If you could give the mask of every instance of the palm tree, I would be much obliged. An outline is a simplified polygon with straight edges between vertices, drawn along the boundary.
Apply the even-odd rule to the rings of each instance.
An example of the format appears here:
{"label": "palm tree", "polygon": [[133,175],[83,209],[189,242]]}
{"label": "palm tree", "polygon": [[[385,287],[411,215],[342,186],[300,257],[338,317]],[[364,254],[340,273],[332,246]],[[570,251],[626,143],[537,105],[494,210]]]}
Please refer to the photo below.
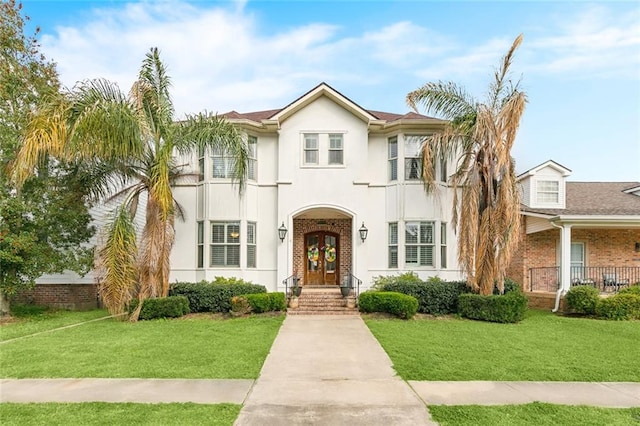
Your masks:
{"label": "palm tree", "polygon": [[513,83],[509,78],[509,70],[515,50],[523,42],[520,34],[503,58],[500,68],[496,71],[485,102],[479,102],[461,87],[452,82],[428,83],[407,95],[407,102],[415,111],[420,103],[428,110],[440,115],[450,121],[443,132],[434,135],[426,140],[422,147],[423,179],[427,192],[436,191],[433,165],[440,159],[456,160],[456,170],[450,178],[450,183],[454,190],[453,211],[453,225],[459,235],[458,260],[472,288],[481,294],[492,294],[495,284],[503,292],[506,269],[520,238],[520,219],[519,215],[520,197],[516,182],[515,166],[511,151],[527,100],[526,94],[519,89],[519,82]]}
{"label": "palm tree", "polygon": [[[208,113],[190,115],[179,121],[174,120],[174,110],[169,91],[170,79],[156,49],[152,48],[143,61],[138,78],[128,95],[121,92],[116,84],[100,79],[81,82],[72,90],[49,99],[35,114],[29,126],[13,169],[14,179],[19,183],[36,170],[41,158],[46,155],[61,159],[88,162],[92,165],[96,196],[104,200],[120,202],[97,253],[97,269],[102,300],[112,314],[122,313],[135,296],[139,299],[138,309],[130,317],[136,321],[144,298],[167,296],[169,287],[170,255],[174,240],[174,224],[176,217],[182,218],[182,210],[174,198],[172,189],[175,183],[194,174],[184,172],[184,166],[177,163],[176,154],[185,156],[206,148],[224,150],[235,159],[234,178],[241,194],[246,180],[248,153],[246,142],[232,125],[223,119]],[[146,198],[144,227],[138,243],[134,221],[139,202]]]}

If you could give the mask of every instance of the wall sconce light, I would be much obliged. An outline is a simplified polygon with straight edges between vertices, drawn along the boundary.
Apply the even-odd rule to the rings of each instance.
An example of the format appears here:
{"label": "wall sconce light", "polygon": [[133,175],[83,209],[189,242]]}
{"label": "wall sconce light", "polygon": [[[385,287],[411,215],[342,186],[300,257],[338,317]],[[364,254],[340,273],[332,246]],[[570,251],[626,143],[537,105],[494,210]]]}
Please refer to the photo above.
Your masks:
{"label": "wall sconce light", "polygon": [[359,230],[360,237],[362,241],[363,243],[366,239],[368,234],[368,230],[364,224],[364,221],[359,229]]}
{"label": "wall sconce light", "polygon": [[284,224],[284,222],[283,221],[281,225],[278,229],[278,235],[281,242],[283,242],[285,238],[287,233],[287,229]]}
{"label": "wall sconce light", "polygon": [[239,232],[235,231],[231,231],[233,232],[229,232],[231,233],[229,234],[231,238],[235,239],[239,237]]}

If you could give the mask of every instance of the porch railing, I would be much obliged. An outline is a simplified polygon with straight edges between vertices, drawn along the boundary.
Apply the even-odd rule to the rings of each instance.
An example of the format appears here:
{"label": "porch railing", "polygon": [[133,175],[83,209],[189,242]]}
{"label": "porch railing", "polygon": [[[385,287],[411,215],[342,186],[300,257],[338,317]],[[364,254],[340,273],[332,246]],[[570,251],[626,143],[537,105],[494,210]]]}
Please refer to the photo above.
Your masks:
{"label": "porch railing", "polygon": [[298,286],[300,278],[295,275],[297,274],[293,274],[283,280],[283,284],[285,288],[285,298],[289,298],[289,293],[288,289],[294,287]]}
{"label": "porch railing", "polygon": [[345,278],[347,287],[351,288],[354,294],[356,300],[356,304],[358,303],[358,299],[359,295],[360,287],[362,283],[362,280],[358,278],[350,272],[348,272]]}
{"label": "porch railing", "polygon": [[[614,292],[620,289],[636,283],[640,282],[640,267],[628,267],[606,266],[589,267],[573,266],[570,270],[570,282],[572,286],[577,285],[590,285],[598,289],[602,292]],[[560,285],[560,268],[556,266],[554,267],[544,267],[530,268],[529,272],[530,286],[530,291],[541,291],[554,292],[558,290]]]}

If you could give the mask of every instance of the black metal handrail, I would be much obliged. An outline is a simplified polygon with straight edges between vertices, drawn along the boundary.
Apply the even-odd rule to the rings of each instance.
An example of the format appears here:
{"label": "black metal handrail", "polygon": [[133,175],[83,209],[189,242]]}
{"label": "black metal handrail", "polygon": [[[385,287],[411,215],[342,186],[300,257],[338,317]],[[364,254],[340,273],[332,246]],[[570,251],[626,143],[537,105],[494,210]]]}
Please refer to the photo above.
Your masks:
{"label": "black metal handrail", "polygon": [[283,280],[283,283],[285,287],[285,297],[289,299],[289,288],[297,287],[299,284],[300,278],[297,277],[296,274],[293,274]]}
{"label": "black metal handrail", "polygon": [[[621,288],[638,283],[640,282],[640,267],[621,266],[572,266],[570,269],[570,282],[571,286],[580,285],[590,285],[604,292],[611,291],[617,291]],[[560,269],[557,265],[553,267],[538,267],[529,269],[530,287],[530,291],[557,291],[560,284]]]}
{"label": "black metal handrail", "polygon": [[351,288],[354,293],[354,295],[356,302],[356,306],[358,303],[358,299],[359,295],[360,287],[362,280],[358,278],[349,271],[346,276],[345,278],[347,286],[347,287]]}

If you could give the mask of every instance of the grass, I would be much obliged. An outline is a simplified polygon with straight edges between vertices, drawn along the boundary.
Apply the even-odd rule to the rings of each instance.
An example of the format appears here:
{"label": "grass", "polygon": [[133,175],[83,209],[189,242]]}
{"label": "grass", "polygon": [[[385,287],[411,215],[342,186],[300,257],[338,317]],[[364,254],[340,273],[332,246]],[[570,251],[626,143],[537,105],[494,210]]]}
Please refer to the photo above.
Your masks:
{"label": "grass", "polygon": [[109,425],[123,424],[150,425],[206,425],[223,426],[232,425],[240,412],[241,406],[233,404],[223,404],[207,405],[187,403],[155,404],[120,403],[96,403],[59,403],[33,404],[4,403],[0,404],[0,416],[3,426],[18,425],[22,426],[35,425]]}
{"label": "grass", "polygon": [[636,425],[640,424],[640,408],[622,409],[556,405],[537,402],[523,405],[485,406],[472,405],[464,406],[429,406],[429,410],[433,419],[442,426],[542,426],[569,425],[592,426]]}
{"label": "grass", "polygon": [[518,324],[500,324],[451,318],[407,321],[386,319],[366,319],[366,323],[390,357],[398,374],[405,380],[436,380],[549,381],[617,381],[640,382],[640,323],[636,321],[607,321],[557,316],[544,311],[528,311],[525,320]]}
{"label": "grass", "polygon": [[13,308],[13,317],[11,322],[0,324],[0,341],[8,340],[73,324],[76,324],[87,321],[108,316],[108,312],[104,310],[78,311],[50,310],[41,307],[17,306]]}
{"label": "grass", "polygon": [[284,317],[280,316],[256,316],[226,320],[199,317],[168,320],[143,321],[132,323],[109,319],[5,343],[1,345],[0,377],[12,378],[198,378],[253,379],[257,377]]}

